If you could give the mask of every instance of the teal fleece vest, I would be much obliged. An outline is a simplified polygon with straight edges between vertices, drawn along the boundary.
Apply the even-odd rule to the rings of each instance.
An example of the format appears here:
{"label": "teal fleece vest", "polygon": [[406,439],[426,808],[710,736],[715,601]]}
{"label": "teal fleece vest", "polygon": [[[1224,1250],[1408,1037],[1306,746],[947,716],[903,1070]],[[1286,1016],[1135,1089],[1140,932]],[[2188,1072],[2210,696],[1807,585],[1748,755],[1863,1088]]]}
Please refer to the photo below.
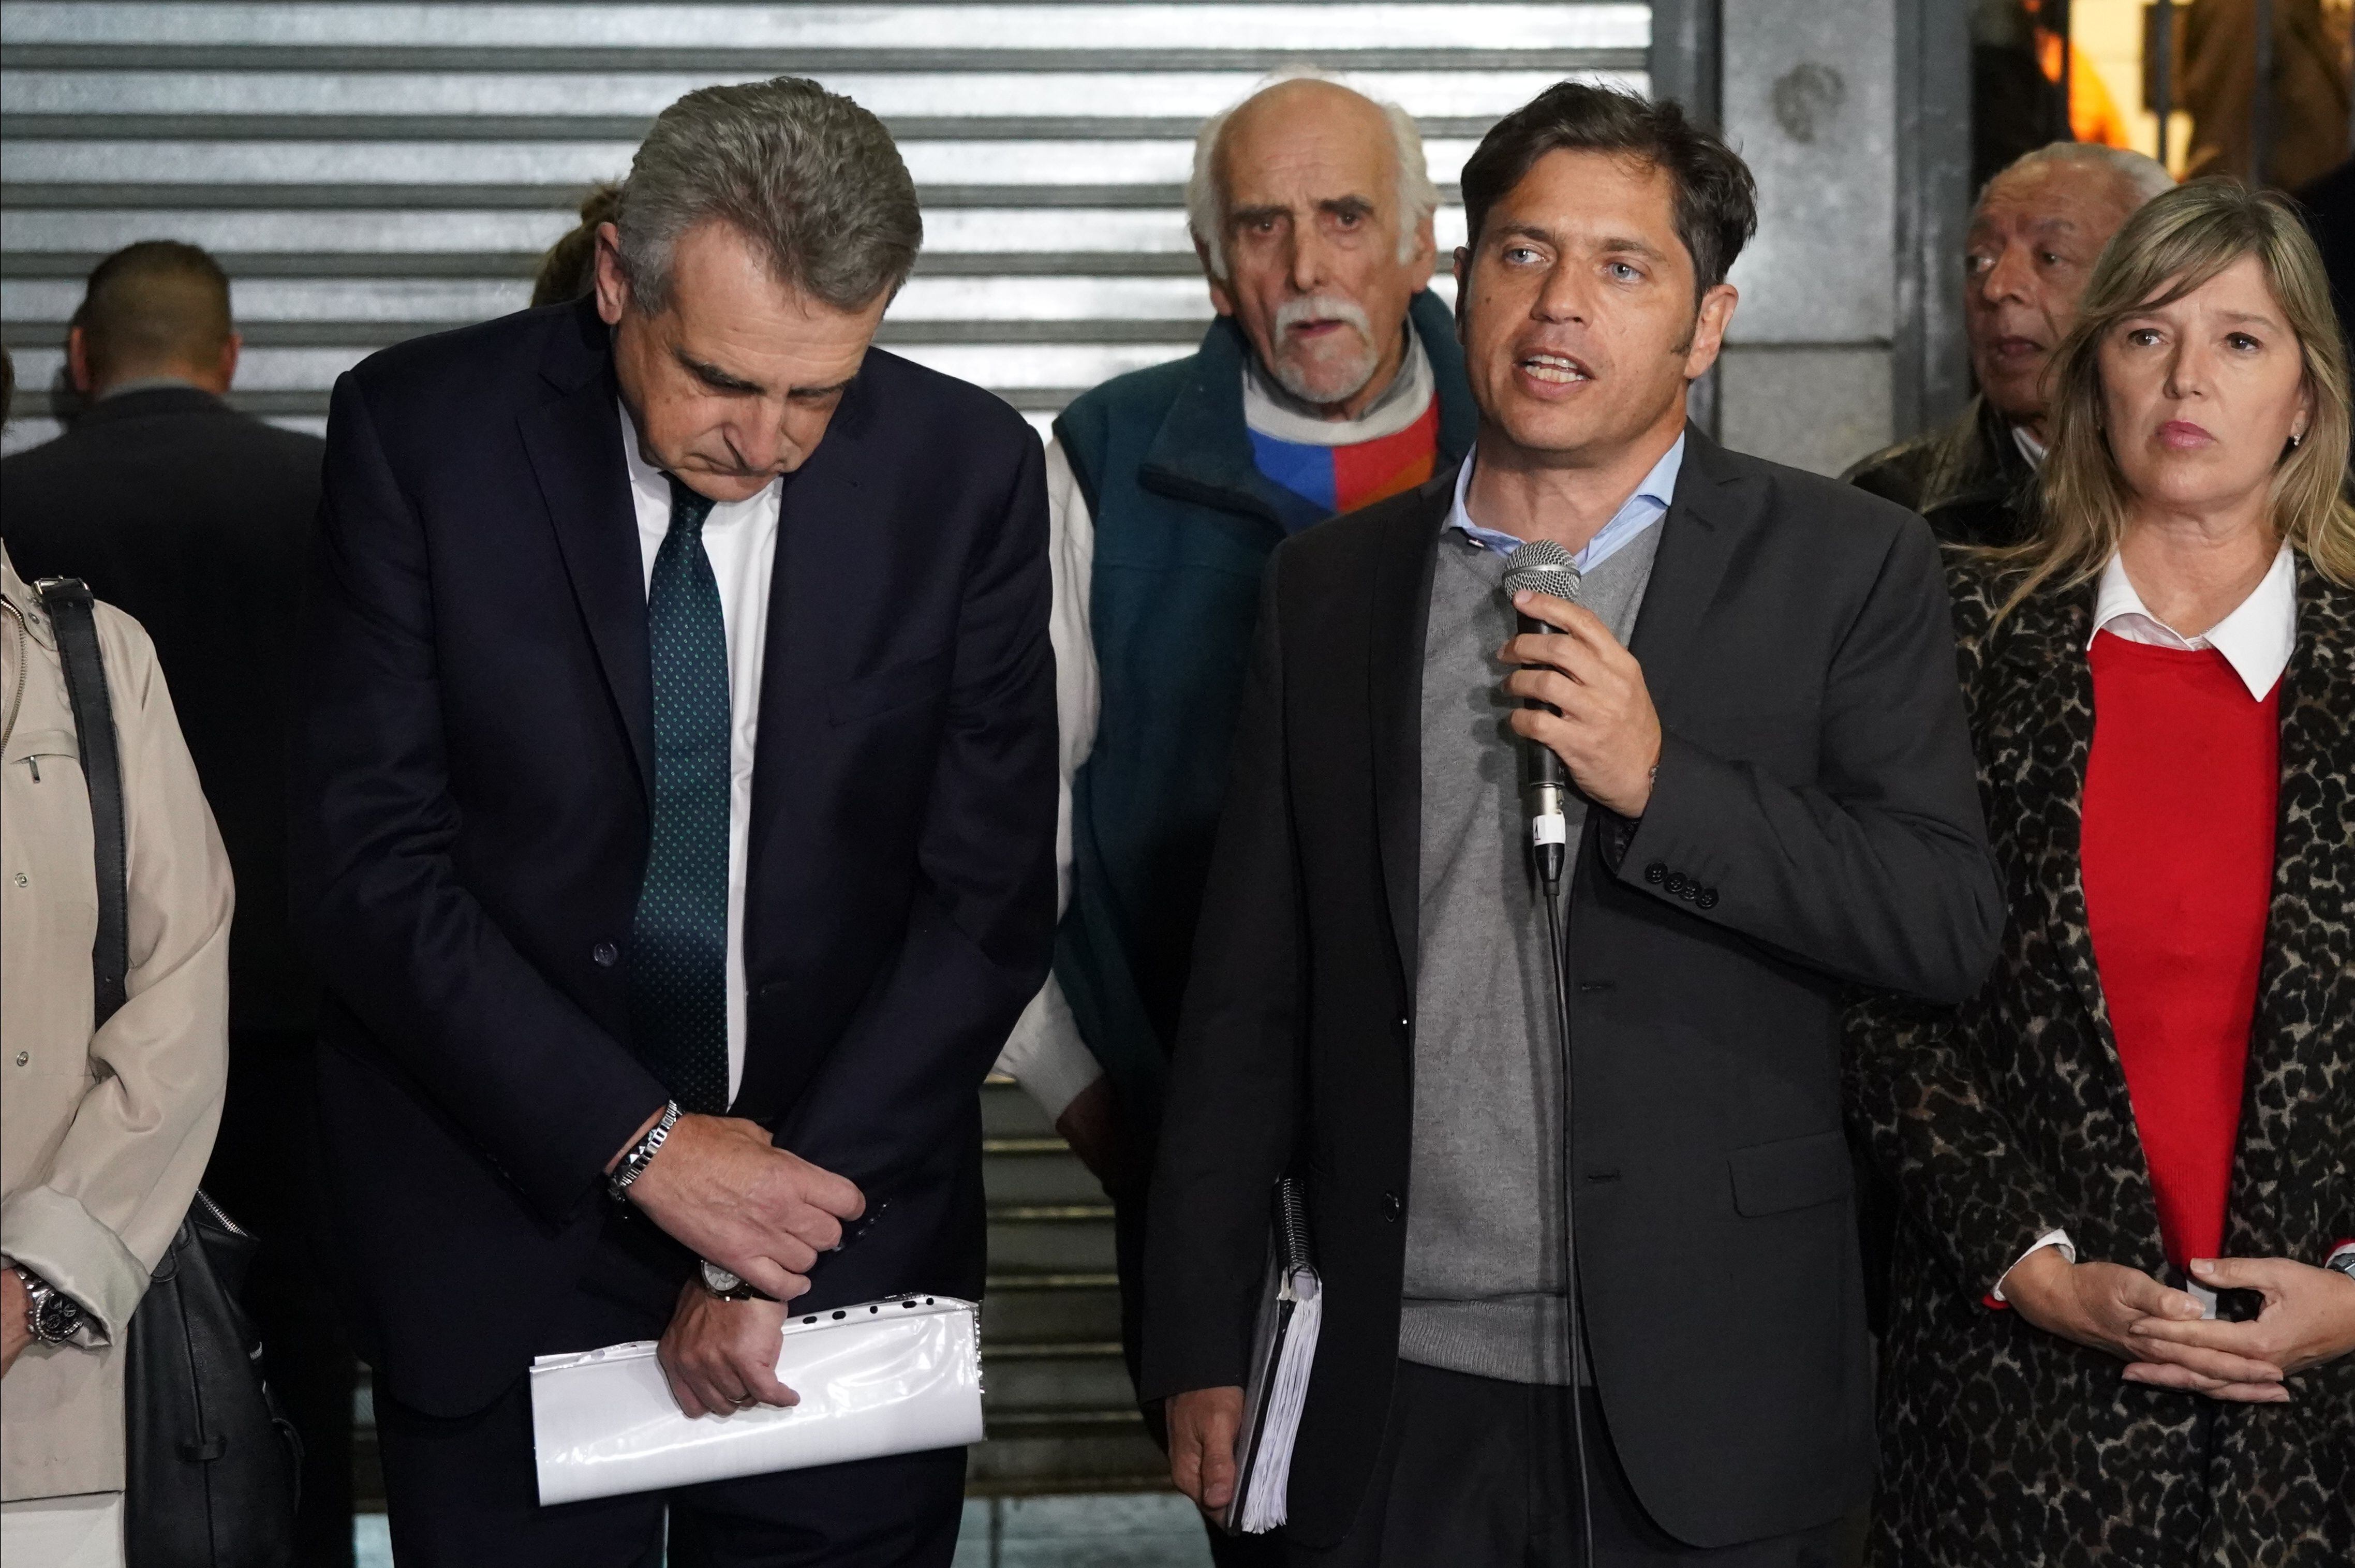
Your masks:
{"label": "teal fleece vest", "polygon": [[[1075,400],[1055,421],[1054,432],[1077,477],[1095,524],[1090,622],[1100,670],[1101,712],[1092,751],[1073,782],[1073,894],[1058,934],[1054,969],[1086,1042],[1103,1065],[1132,1125],[1147,1134],[1157,1126],[1162,1083],[1174,1038],[1257,612],[1260,578],[1275,545],[1327,514],[1258,473],[1242,412],[1241,377],[1249,345],[1230,318],[1215,321],[1194,357],[1116,378]],[[1414,296],[1409,317],[1431,360],[1441,412],[1435,470],[1443,473],[1468,452],[1476,423],[1448,309],[1427,291]]]}

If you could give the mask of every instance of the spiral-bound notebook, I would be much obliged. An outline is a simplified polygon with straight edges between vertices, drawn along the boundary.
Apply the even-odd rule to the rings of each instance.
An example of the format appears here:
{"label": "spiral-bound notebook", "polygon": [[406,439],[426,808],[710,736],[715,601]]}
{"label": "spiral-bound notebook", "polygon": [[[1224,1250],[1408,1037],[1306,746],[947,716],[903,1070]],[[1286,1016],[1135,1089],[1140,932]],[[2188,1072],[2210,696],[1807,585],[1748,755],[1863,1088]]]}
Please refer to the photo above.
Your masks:
{"label": "spiral-bound notebook", "polygon": [[1244,1415],[1237,1438],[1237,1477],[1234,1494],[1220,1522],[1230,1531],[1258,1534],[1284,1523],[1292,1453],[1305,1403],[1321,1319],[1322,1292],[1308,1233],[1304,1189],[1296,1178],[1285,1177],[1273,1189],[1269,1261],[1257,1322]]}

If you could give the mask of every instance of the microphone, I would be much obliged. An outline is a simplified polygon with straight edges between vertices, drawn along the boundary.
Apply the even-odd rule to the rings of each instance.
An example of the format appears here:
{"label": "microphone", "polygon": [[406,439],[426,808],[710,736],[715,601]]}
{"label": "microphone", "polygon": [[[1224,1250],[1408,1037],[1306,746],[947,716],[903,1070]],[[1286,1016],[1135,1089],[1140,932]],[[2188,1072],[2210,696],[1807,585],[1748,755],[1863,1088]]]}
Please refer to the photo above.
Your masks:
{"label": "microphone", "polygon": [[[1568,782],[1559,756],[1541,741],[1523,740],[1520,781],[1529,827],[1531,849],[1541,881],[1550,893],[1558,886],[1567,851],[1567,824],[1563,803]],[[1503,583],[1508,597],[1524,590],[1547,594],[1574,604],[1578,602],[1583,580],[1570,551],[1558,542],[1541,539],[1521,543],[1508,556]],[[1540,620],[1516,610],[1518,633],[1550,633],[1553,629]],[[1527,698],[1524,707],[1547,709],[1546,703]]]}

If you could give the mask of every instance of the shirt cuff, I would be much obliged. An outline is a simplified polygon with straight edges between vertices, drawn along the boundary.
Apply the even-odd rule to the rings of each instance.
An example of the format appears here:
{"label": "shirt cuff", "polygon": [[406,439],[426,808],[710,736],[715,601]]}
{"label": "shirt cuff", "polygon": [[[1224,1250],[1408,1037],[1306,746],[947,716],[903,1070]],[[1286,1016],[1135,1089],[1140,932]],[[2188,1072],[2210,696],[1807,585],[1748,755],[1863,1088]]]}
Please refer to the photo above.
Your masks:
{"label": "shirt cuff", "polygon": [[78,1200],[45,1186],[19,1191],[0,1206],[0,1251],[83,1307],[89,1343],[121,1339],[150,1282],[148,1271],[112,1232],[89,1214]]}
{"label": "shirt cuff", "polygon": [[1103,1070],[1079,1033],[1076,1020],[1057,982],[1051,976],[1018,1019],[996,1062],[996,1070],[1015,1079],[1052,1122],[1059,1120],[1072,1101],[1103,1075]]}
{"label": "shirt cuff", "polygon": [[2002,1282],[2019,1264],[2035,1253],[2047,1247],[2054,1247],[2061,1251],[2067,1261],[2073,1264],[2077,1260],[2077,1252],[2065,1229],[2054,1228],[2041,1236],[2020,1254],[1998,1280],[1984,1298],[1985,1305],[1997,1309],[2008,1308],[2009,1303],[2003,1292]]}

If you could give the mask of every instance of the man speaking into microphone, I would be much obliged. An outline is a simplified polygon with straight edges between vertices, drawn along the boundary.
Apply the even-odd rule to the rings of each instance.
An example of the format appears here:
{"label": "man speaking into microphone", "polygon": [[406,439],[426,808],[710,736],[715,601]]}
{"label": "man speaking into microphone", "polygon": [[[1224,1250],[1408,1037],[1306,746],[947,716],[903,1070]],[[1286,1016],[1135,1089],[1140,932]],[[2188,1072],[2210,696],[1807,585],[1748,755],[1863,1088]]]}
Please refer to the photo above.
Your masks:
{"label": "man speaking into microphone", "polygon": [[[1723,450],[1685,421],[1686,388],[1713,363],[1737,300],[1725,274],[1755,224],[1752,179],[1737,156],[1671,105],[1565,82],[1497,124],[1462,173],[1468,241],[1455,255],[1460,333],[1480,423],[1472,456],[1415,491],[1298,536],[1273,558],[1178,1050],[1148,1224],[1144,1392],[1167,1401],[1175,1481],[1209,1509],[1227,1501],[1275,1179],[1304,1176],[1324,1317],[1290,1474],[1286,1531],[1295,1562],[1319,1564],[1828,1564],[1840,1517],[1867,1496],[1872,1458],[1870,1383],[1835,1020],[1857,986],[1959,1001],[1992,962],[2003,913],[1979,811],[1934,541],[1918,517],[1845,486]],[[1564,788],[1522,789],[1530,745],[1558,762]]]}

